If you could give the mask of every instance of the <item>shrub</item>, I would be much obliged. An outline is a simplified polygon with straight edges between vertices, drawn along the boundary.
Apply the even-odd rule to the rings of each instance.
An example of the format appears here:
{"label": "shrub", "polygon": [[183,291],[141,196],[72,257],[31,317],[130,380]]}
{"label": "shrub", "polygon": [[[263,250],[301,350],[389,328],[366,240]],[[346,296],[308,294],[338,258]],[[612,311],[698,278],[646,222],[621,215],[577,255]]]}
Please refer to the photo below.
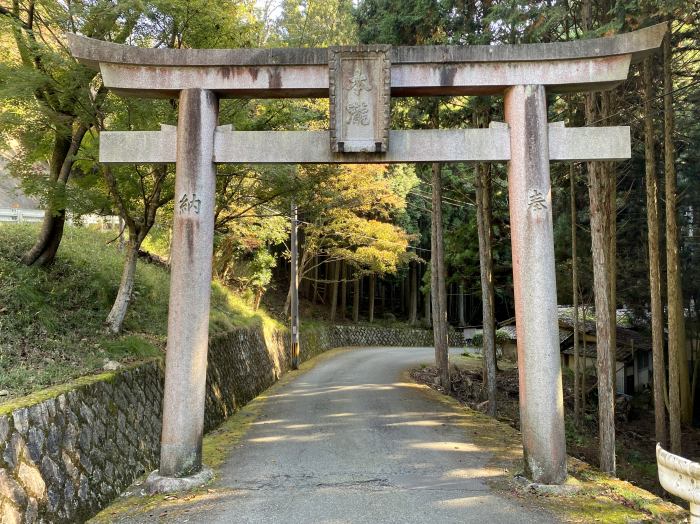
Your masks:
{"label": "shrub", "polygon": [[[497,346],[501,346],[511,341],[510,335],[507,331],[498,329],[495,333],[495,341]],[[472,345],[476,347],[483,347],[483,332],[478,332],[473,335],[472,340]]]}

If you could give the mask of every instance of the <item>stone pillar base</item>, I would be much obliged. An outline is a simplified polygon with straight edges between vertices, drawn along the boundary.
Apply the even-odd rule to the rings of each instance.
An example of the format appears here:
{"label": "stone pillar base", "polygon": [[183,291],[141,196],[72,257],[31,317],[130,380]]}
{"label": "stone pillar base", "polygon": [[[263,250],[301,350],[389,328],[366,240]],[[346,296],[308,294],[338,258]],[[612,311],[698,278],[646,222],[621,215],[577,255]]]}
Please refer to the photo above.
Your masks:
{"label": "stone pillar base", "polygon": [[148,477],[144,485],[146,492],[151,495],[159,493],[169,493],[187,491],[201,486],[213,479],[214,475],[212,469],[203,466],[198,473],[185,477],[175,477],[161,476],[158,470],[153,471]]}
{"label": "stone pillar base", "polygon": [[573,477],[568,476],[562,484],[545,484],[533,482],[521,474],[519,474],[514,477],[515,484],[524,492],[540,495],[571,496],[580,492],[583,488],[582,483]]}

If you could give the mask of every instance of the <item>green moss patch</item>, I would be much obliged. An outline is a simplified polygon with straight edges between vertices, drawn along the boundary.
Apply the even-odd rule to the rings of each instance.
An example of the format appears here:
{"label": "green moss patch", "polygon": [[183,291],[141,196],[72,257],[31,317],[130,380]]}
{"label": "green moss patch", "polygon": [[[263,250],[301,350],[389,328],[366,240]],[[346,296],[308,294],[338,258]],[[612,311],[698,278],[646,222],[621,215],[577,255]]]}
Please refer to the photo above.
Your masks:
{"label": "green moss patch", "polygon": [[[149,360],[145,360],[125,367],[117,371],[111,372],[106,372],[80,377],[71,381],[37,391],[28,395],[10,400],[0,404],[0,416],[9,414],[18,409],[28,407],[59,396],[74,390],[89,386],[99,382],[114,380],[119,374],[134,368],[145,364]],[[158,359],[149,359],[157,361]]]}

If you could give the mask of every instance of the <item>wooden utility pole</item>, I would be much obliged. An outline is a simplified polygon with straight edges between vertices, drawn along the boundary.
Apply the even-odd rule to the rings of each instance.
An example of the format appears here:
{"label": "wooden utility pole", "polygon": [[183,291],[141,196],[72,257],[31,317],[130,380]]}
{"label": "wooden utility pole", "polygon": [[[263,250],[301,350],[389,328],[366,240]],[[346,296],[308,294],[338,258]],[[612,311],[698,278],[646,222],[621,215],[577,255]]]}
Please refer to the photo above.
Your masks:
{"label": "wooden utility pole", "polygon": [[298,369],[299,363],[299,310],[298,279],[297,275],[298,271],[298,233],[297,207],[294,200],[292,200],[291,209],[292,216],[291,219],[291,275],[290,282],[291,304],[291,361],[292,369]]}

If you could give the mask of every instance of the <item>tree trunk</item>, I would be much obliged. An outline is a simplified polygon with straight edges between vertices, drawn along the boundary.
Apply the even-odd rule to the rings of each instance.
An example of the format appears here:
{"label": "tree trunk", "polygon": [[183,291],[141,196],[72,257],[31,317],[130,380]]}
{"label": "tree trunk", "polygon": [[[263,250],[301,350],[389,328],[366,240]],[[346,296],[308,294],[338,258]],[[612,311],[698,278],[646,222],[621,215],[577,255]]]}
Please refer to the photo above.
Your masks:
{"label": "tree trunk", "polygon": [[476,164],[476,185],[477,219],[480,265],[480,274],[482,298],[483,346],[483,380],[487,394],[488,404],[487,415],[496,416],[496,393],[497,389],[496,376],[495,318],[495,311],[493,281],[492,242],[490,180],[489,167],[484,164]]}
{"label": "tree trunk", "polygon": [[[596,319],[597,361],[599,409],[600,470],[614,475],[616,470],[615,447],[615,390],[614,375],[615,363],[613,359],[611,305],[612,299],[610,251],[612,230],[610,222],[612,202],[610,202],[611,193],[606,178],[606,171],[600,162],[588,162],[589,178],[589,191],[591,222],[592,254]],[[586,116],[589,123],[596,121],[594,108],[598,93],[586,94]]]}
{"label": "tree trunk", "polygon": [[[611,200],[613,193],[610,188],[607,169],[602,162],[588,162],[592,250],[596,320],[597,364],[599,407],[600,470],[615,475],[616,466],[615,451],[615,376],[614,346],[616,323],[614,311],[615,304],[612,277],[611,249],[614,245],[614,227],[611,223],[612,214],[615,213],[614,204]],[[604,109],[609,109],[605,93],[588,93],[585,98],[585,109],[586,119],[589,124],[601,120],[597,117],[607,118],[609,114],[599,114],[598,103],[599,99]],[[592,30],[592,1],[585,0],[582,4],[582,25],[585,31]]]}
{"label": "tree trunk", "polygon": [[432,314],[431,310],[432,306],[432,302],[431,293],[429,289],[424,292],[424,319],[425,323],[428,327],[432,326]]}
{"label": "tree trunk", "polygon": [[[600,163],[609,196],[610,206],[608,210],[609,214],[609,225],[610,229],[608,255],[610,294],[610,320],[611,324],[610,337],[611,359],[613,365],[612,370],[613,385],[616,383],[617,367],[616,352],[617,348],[616,343],[617,318],[616,313],[617,309],[616,294],[617,256],[617,247],[616,236],[617,232],[616,221],[617,217],[616,198],[617,174],[613,161]],[[607,118],[613,113],[612,103],[614,91],[606,91],[601,94],[601,107],[602,117]],[[611,123],[606,119],[606,125]],[[623,368],[623,381],[624,379],[624,366]]]}
{"label": "tree trunk", "polygon": [[323,288],[321,300],[321,303],[325,304],[329,304],[329,290],[331,289],[330,282],[332,279],[332,275],[334,266],[334,262],[330,262],[326,257],[323,264],[324,266]]}
{"label": "tree trunk", "polygon": [[334,322],[336,317],[338,297],[338,284],[340,272],[340,268],[341,262],[336,260],[333,264],[333,268],[331,296],[330,300],[331,304],[330,321]]}
{"label": "tree trunk", "polygon": [[582,347],[583,358],[581,380],[581,390],[580,394],[581,398],[581,411],[582,417],[585,417],[587,392],[586,387],[587,359],[586,324],[586,315],[587,309],[585,305],[582,309],[583,328]]}
{"label": "tree trunk", "polygon": [[669,390],[669,404],[671,453],[681,454],[681,420],[685,421],[689,397],[686,393],[688,384],[687,361],[685,355],[684,318],[680,270],[679,241],[677,219],[677,184],[675,168],[675,154],[673,140],[673,104],[671,66],[672,55],[670,37],[671,28],[669,22],[669,30],[663,44],[664,108],[664,156],[665,178],[667,279],[668,313]]}
{"label": "tree trunk", "polygon": [[319,267],[320,263],[318,255],[314,256],[313,282],[312,289],[313,289],[312,294],[312,299],[310,303],[315,304],[318,297],[318,289],[319,271]]}
{"label": "tree trunk", "polygon": [[658,199],[658,193],[656,169],[654,132],[651,101],[652,97],[652,59],[646,57],[643,68],[644,96],[645,167],[646,195],[648,230],[649,273],[651,312],[652,346],[653,389],[655,418],[655,439],[667,450],[667,434],[666,411],[664,398],[666,389],[663,330],[664,326],[661,286]]}
{"label": "tree trunk", "polygon": [[432,167],[431,249],[431,278],[433,329],[436,365],[440,382],[443,388],[450,391],[450,381],[448,359],[447,308],[446,285],[443,244],[442,211],[441,165],[433,162]]}
{"label": "tree trunk", "polygon": [[374,313],[375,299],[376,275],[372,273],[369,278],[369,313],[368,311],[369,322],[372,323],[374,322]]}
{"label": "tree trunk", "polygon": [[[39,237],[33,246],[21,257],[24,264],[44,267],[50,265],[54,260],[61,241],[65,223],[65,209],[57,204],[54,197],[48,199],[49,204],[45,212]],[[88,127],[81,124],[71,136],[60,135],[58,131],[55,140],[50,163],[50,182],[58,188],[52,191],[64,192],[71,173],[74,160]],[[58,195],[59,199],[64,195]]]}
{"label": "tree trunk", "polygon": [[[400,287],[399,300],[400,310],[402,315],[406,313],[408,309],[408,298],[407,287],[408,275],[407,275],[401,279]],[[409,270],[410,273],[410,267]]]}
{"label": "tree trunk", "polygon": [[105,321],[110,331],[115,334],[120,333],[133,293],[138,255],[141,243],[139,235],[131,230],[129,234],[129,239],[126,245],[126,256],[121,279],[117,295],[110,312]]}
{"label": "tree trunk", "polygon": [[577,245],[577,221],[575,167],[573,163],[569,165],[570,189],[571,234],[572,281],[573,315],[573,324],[574,332],[573,336],[574,364],[574,416],[577,426],[580,426],[582,421],[581,400],[580,396],[581,386],[581,371],[579,351],[579,319],[578,296],[578,268]]}
{"label": "tree trunk", "polygon": [[339,316],[340,320],[345,320],[347,304],[347,294],[348,290],[347,281],[347,265],[345,262],[341,262],[342,266],[341,279],[342,279],[341,286],[341,300]]}
{"label": "tree trunk", "polygon": [[379,289],[380,303],[382,315],[386,312],[386,286],[384,280],[380,280],[378,284],[379,284]]}
{"label": "tree trunk", "polygon": [[418,300],[417,283],[417,278],[418,268],[416,262],[412,262],[409,267],[410,277],[409,307],[409,324],[413,326],[417,321],[417,305]]}
{"label": "tree trunk", "polygon": [[360,291],[360,277],[356,273],[355,278],[353,285],[353,322],[356,323],[359,321]]}

